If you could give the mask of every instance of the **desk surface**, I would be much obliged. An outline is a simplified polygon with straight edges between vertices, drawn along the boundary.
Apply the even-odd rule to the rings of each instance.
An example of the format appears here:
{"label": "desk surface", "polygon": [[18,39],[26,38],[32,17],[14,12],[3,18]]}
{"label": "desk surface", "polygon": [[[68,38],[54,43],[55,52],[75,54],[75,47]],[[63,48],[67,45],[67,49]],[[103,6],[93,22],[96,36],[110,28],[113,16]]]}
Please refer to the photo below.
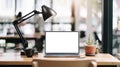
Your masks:
{"label": "desk surface", "polygon": [[85,56],[83,57],[82,53],[81,56],[83,58],[72,58],[62,57],[63,58],[58,57],[60,58],[56,57],[57,58],[53,57],[51,58],[43,57],[43,54],[41,52],[38,56],[34,56],[33,59],[39,61],[37,60],[44,59],[57,60],[77,60],[75,59],[79,60],[88,59],[93,59],[97,61],[97,65],[120,65],[120,60],[119,60],[113,56],[109,54],[98,54],[95,56]]}
{"label": "desk surface", "polygon": [[[39,38],[43,35],[45,34],[42,33],[36,33],[33,35],[24,35],[23,34],[24,38],[29,39],[35,39]],[[17,38],[21,38],[17,35],[3,35],[5,36],[0,36],[0,39],[6,39]]]}
{"label": "desk surface", "polygon": [[75,58],[61,57],[57,58],[59,57],[54,57],[50,58],[44,57],[42,53],[40,53],[36,56],[31,57],[33,58],[28,58],[25,56],[21,56],[20,53],[1,53],[0,56],[0,65],[32,65],[33,63],[33,61],[38,61],[42,59],[58,60],[78,60],[89,59],[93,59],[97,61],[97,65],[120,65],[120,60],[119,60],[111,55],[109,54],[98,54],[95,56],[86,56],[83,58]]}
{"label": "desk surface", "polygon": [[32,64],[33,58],[28,58],[25,56],[21,56],[20,53],[1,53],[0,56],[0,65],[32,65],[33,63]]}
{"label": "desk surface", "polygon": [[84,59],[95,59],[97,61],[97,65],[120,65],[120,60],[113,56],[109,54],[98,54],[94,57],[90,57],[88,56]]}
{"label": "desk surface", "polygon": [[[6,41],[7,44],[9,42],[10,43],[21,43],[20,37],[17,35],[5,35],[7,36],[3,35],[5,36],[0,35],[0,39],[5,39]],[[23,37],[27,40],[34,40],[36,44],[36,41],[44,35],[44,33],[36,33],[33,35],[23,35]],[[4,52],[6,52],[6,49],[7,45],[6,43],[4,47]]]}

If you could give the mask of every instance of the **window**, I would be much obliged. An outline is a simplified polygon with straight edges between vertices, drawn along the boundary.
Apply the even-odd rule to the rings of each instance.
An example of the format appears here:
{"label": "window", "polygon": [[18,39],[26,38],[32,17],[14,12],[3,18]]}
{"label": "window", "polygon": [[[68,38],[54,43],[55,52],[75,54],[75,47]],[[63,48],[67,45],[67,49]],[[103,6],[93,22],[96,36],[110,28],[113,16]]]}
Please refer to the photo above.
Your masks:
{"label": "window", "polygon": [[78,31],[84,31],[86,36],[80,40],[83,42],[85,42],[89,35],[90,35],[91,38],[96,40],[95,35],[92,33],[96,32],[98,37],[100,38],[98,39],[102,41],[102,24],[101,20],[102,16],[102,0],[75,0],[75,22],[76,20],[75,25],[75,30]]}
{"label": "window", "polygon": [[15,6],[15,1],[13,0],[0,0],[1,1],[0,4],[0,21],[5,22],[12,21],[12,17],[14,16],[15,12],[14,8],[15,10],[14,4]]}
{"label": "window", "polygon": [[34,0],[17,0],[16,7],[17,5],[16,10],[16,15],[20,10],[22,12],[23,16],[28,13],[32,11],[33,9],[34,11]]}
{"label": "window", "polygon": [[57,0],[53,0],[53,5],[52,5],[54,10],[58,13],[57,14],[54,18],[52,24],[53,24],[52,29],[54,31],[73,31],[71,30],[72,28],[71,22],[72,23],[73,22],[72,18],[71,14],[72,16],[72,0],[61,0],[58,2]]}
{"label": "window", "polygon": [[120,41],[120,36],[119,38],[120,32],[120,12],[119,14],[120,8],[120,0],[113,0],[113,26],[112,24],[113,28],[112,27],[113,31],[113,54],[116,54],[120,52],[120,45],[119,47]]}

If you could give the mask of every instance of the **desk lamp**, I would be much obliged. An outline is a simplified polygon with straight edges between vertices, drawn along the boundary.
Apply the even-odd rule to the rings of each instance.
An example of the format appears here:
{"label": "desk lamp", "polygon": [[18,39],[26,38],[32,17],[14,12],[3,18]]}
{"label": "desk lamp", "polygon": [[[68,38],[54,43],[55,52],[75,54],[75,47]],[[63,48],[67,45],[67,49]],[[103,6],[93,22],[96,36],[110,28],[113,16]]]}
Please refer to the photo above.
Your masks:
{"label": "desk lamp", "polygon": [[20,18],[13,21],[13,24],[22,42],[23,48],[23,52],[20,53],[23,55],[25,51],[28,46],[28,42],[23,36],[18,26],[18,24],[19,24],[28,19],[37,14],[42,14],[44,21],[51,17],[55,16],[56,14],[56,12],[52,9],[44,5],[40,8],[42,8],[42,12],[36,11],[38,10],[33,10],[33,11]]}

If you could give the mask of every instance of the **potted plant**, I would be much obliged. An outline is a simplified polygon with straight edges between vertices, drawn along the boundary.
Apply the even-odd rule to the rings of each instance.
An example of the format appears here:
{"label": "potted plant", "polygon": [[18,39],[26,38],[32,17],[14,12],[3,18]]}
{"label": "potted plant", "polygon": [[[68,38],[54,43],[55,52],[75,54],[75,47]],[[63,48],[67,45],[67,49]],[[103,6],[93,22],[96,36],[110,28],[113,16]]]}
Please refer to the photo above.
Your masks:
{"label": "potted plant", "polygon": [[89,36],[85,46],[85,52],[86,56],[94,56],[96,53],[96,47],[95,43],[96,43],[93,39],[89,38],[91,37]]}

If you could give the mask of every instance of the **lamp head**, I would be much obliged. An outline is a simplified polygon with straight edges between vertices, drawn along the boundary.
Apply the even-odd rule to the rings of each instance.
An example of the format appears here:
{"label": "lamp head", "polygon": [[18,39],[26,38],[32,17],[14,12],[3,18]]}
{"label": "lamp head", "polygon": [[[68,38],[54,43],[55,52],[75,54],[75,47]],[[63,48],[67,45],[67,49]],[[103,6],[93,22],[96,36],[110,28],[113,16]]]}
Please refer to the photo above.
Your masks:
{"label": "lamp head", "polygon": [[57,13],[52,9],[44,5],[42,7],[42,11],[43,19],[46,20],[51,17],[55,16]]}

